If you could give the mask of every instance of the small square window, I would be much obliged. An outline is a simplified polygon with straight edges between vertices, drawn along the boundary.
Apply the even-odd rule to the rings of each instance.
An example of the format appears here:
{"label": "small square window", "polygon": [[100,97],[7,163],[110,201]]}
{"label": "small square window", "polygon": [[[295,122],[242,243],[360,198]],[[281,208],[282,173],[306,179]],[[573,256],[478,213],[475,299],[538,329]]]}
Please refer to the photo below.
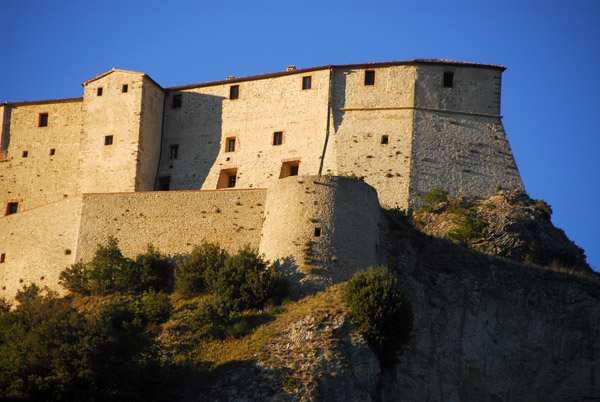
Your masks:
{"label": "small square window", "polygon": [[5,253],[1,253],[3,254],[0,254],[0,263],[4,263],[5,261]]}
{"label": "small square window", "polygon": [[122,87],[122,93],[127,93],[128,91],[128,84],[123,84]]}
{"label": "small square window", "polygon": [[381,144],[387,144],[389,143],[389,139],[388,135],[383,135],[381,138]]}
{"label": "small square window", "polygon": [[7,206],[6,210],[5,215],[9,215],[14,214],[18,212],[18,207],[19,203],[17,202],[9,202],[8,204],[7,202]]}
{"label": "small square window", "polygon": [[229,98],[230,100],[234,100],[239,98],[239,85],[234,85],[230,86],[230,94]]}
{"label": "small square window", "polygon": [[28,157],[28,150],[27,152],[26,150],[22,152],[22,157],[24,158]]}
{"label": "small square window", "polygon": [[320,237],[321,235],[321,228],[317,227],[314,230],[314,237]]}
{"label": "small square window", "polygon": [[302,78],[302,89],[304,90],[311,89],[312,79],[312,77],[311,76],[307,76]]}
{"label": "small square window", "polygon": [[182,95],[180,94],[176,94],[178,95],[174,95],[172,101],[172,107],[175,108],[180,108],[182,105]]}
{"label": "small square window", "polygon": [[98,87],[97,90],[97,96],[102,96],[103,94],[103,89],[102,87]]}
{"label": "small square window", "polygon": [[285,178],[291,176],[297,176],[299,173],[299,167],[300,161],[298,160],[293,160],[291,161],[283,162],[282,165],[279,178]]}
{"label": "small square window", "polygon": [[229,169],[225,169],[221,170],[219,176],[216,187],[217,189],[228,188],[232,188],[236,186],[237,178],[237,168],[231,168]]}
{"label": "small square window", "polygon": [[170,148],[170,160],[173,160],[178,158],[178,145],[171,145]]}
{"label": "small square window", "polygon": [[40,127],[47,127],[48,125],[48,113],[41,113],[39,114],[38,125]]}
{"label": "small square window", "polygon": [[105,136],[105,146],[112,145],[113,143],[113,136],[111,135],[107,136]]}
{"label": "small square window", "polygon": [[364,85],[368,85],[370,86],[375,84],[375,70],[365,70],[365,74]]}
{"label": "small square window", "polygon": [[51,156],[55,155],[55,149],[53,148],[51,148],[49,154]]}
{"label": "small square window", "polygon": [[233,152],[235,151],[236,143],[236,137],[226,138],[226,148],[225,152]]}
{"label": "small square window", "polygon": [[273,137],[273,144],[274,146],[278,145],[282,145],[283,141],[283,132],[279,131],[281,132],[274,132]]}
{"label": "small square window", "polygon": [[449,71],[445,71],[443,75],[443,86],[447,88],[452,88],[453,86],[453,81],[454,73]]}

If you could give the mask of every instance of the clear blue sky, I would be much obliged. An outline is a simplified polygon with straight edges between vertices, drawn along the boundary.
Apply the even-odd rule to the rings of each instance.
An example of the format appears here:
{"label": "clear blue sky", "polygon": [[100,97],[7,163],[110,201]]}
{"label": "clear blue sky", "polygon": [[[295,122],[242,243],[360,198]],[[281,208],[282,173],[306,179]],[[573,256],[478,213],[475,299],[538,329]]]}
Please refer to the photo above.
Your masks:
{"label": "clear blue sky", "polygon": [[47,99],[82,96],[82,82],[114,67],[147,73],[163,87],[223,79],[228,75],[244,76],[284,70],[291,63],[300,68],[320,65],[429,58],[438,58],[504,65],[502,105],[503,122],[527,191],[532,197],[546,200],[554,209],[553,222],[587,252],[589,264],[600,271],[600,131],[597,119],[600,112],[600,1],[405,1],[259,1],[140,1],[88,0],[54,1],[4,0],[0,9],[1,44],[0,49],[0,102]]}

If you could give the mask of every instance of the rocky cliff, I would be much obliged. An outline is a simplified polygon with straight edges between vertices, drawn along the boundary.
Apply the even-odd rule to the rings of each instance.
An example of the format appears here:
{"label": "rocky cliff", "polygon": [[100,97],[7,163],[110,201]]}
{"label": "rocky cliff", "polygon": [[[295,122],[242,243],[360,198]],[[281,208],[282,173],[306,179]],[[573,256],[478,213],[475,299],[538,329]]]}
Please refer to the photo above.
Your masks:
{"label": "rocky cliff", "polygon": [[[420,233],[407,224],[391,220],[386,235],[389,266],[396,271],[412,302],[414,313],[414,326],[410,340],[398,355],[396,364],[391,367],[381,367],[377,358],[357,331],[341,301],[341,284],[316,297],[325,298],[331,302],[317,304],[280,331],[265,349],[258,353],[255,360],[221,377],[210,395],[210,400],[285,401],[585,401],[600,400],[600,281],[595,273],[562,272],[487,255],[459,244]],[[487,241],[478,242],[485,249],[496,243],[501,255],[517,255],[519,241],[512,239],[509,222],[519,221],[536,202],[523,206],[524,199],[509,194],[482,203],[481,207],[490,211]],[[311,303],[310,297],[297,303]],[[540,213],[533,219],[546,219]],[[550,247],[542,242],[540,248]]]}

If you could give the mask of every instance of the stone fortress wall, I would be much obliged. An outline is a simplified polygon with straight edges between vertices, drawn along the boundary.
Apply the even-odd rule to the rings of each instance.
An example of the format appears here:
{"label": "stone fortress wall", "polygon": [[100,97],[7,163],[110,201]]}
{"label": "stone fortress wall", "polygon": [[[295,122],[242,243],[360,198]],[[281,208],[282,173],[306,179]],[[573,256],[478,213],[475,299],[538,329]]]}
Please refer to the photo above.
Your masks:
{"label": "stone fortress wall", "polygon": [[[417,203],[420,195],[434,187],[445,187],[451,195],[488,196],[498,189],[523,188],[501,121],[500,100],[501,66],[431,60],[317,67],[255,76],[164,89],[145,74],[114,69],[83,83],[84,98],[0,104],[0,206],[7,216],[0,218],[0,288],[9,295],[17,285],[45,274],[47,283],[56,283],[58,272],[72,262],[91,258],[98,243],[115,234],[128,257],[143,251],[149,242],[170,255],[187,252],[204,239],[219,241],[233,252],[245,243],[258,248],[269,258],[296,261],[295,276],[309,288],[315,270],[339,270],[354,261],[361,266],[378,263],[378,206],[407,208]],[[322,176],[330,173],[363,175],[365,183]],[[316,223],[323,224],[319,237],[314,232]],[[349,247],[357,238],[361,247]],[[53,255],[57,265],[48,267]]]}

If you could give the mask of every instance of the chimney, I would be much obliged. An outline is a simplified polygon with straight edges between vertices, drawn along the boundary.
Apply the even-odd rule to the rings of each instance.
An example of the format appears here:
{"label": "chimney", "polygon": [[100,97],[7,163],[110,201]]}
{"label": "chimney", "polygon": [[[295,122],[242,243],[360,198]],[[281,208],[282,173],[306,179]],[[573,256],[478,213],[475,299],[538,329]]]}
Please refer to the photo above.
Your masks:
{"label": "chimney", "polygon": [[296,66],[294,65],[290,65],[288,66],[287,67],[287,71],[294,71],[296,70]]}
{"label": "chimney", "polygon": [[234,76],[228,76],[227,75],[226,80],[231,80],[235,78]]}

